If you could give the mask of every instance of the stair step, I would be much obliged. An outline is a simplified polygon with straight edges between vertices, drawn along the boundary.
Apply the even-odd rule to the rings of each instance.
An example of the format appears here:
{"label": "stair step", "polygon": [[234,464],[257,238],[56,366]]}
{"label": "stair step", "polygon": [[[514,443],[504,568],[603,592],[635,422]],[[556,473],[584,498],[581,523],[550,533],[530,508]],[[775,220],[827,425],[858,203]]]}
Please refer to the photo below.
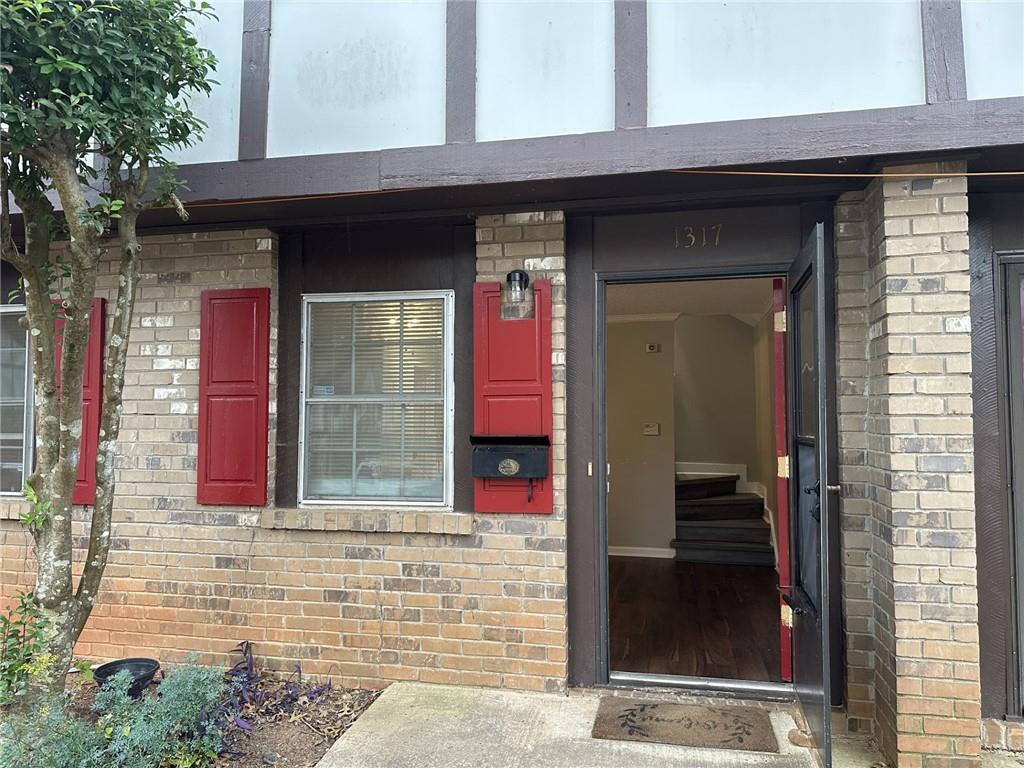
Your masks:
{"label": "stair step", "polygon": [[769,523],[760,518],[745,518],[743,519],[711,520],[679,520],[676,524],[676,534],[679,540],[687,542],[695,540],[750,543],[770,545],[771,540]]}
{"label": "stair step", "polygon": [[759,519],[763,517],[764,509],[764,500],[756,494],[729,494],[698,499],[686,500],[677,500],[676,507],[676,521],[691,520]]}
{"label": "stair step", "polygon": [[775,566],[774,551],[770,545],[713,541],[673,539],[672,544],[676,551],[675,560],[679,562],[711,563],[729,565]]}
{"label": "stair step", "polygon": [[726,542],[714,540],[703,540],[699,539],[687,540],[682,540],[677,538],[672,540],[672,546],[675,547],[691,549],[712,550],[718,549],[725,551],[773,552],[772,548],[770,543],[766,544],[743,542]]}
{"label": "stair step", "polygon": [[773,567],[775,563],[774,553],[770,550],[766,551],[751,551],[695,548],[680,545],[676,550],[675,561],[682,562],[745,566],[762,566]]}
{"label": "stair step", "polygon": [[685,478],[676,478],[675,493],[677,500],[688,499],[698,499],[735,493],[736,483],[740,480],[740,475],[705,475]]}

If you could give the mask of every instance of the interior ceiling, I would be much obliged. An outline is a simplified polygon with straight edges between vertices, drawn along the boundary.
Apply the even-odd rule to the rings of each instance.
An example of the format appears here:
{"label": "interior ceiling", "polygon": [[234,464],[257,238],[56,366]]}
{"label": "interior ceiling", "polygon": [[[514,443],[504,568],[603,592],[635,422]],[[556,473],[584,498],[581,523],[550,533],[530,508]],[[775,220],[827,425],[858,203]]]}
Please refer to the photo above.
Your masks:
{"label": "interior ceiling", "polygon": [[687,315],[730,315],[753,325],[768,312],[772,303],[772,278],[741,278],[737,279],[702,280],[678,282],[638,283],[610,285],[607,291],[606,312],[609,317],[664,315],[678,314]]}

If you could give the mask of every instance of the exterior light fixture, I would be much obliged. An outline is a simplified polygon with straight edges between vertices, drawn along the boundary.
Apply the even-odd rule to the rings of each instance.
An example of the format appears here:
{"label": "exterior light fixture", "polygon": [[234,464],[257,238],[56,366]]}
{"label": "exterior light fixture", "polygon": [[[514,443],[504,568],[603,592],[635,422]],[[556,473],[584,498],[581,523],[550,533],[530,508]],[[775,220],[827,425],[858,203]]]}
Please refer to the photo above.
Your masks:
{"label": "exterior light fixture", "polygon": [[517,269],[507,273],[506,280],[509,291],[509,302],[512,304],[520,304],[524,303],[526,296],[526,289],[529,284],[529,276],[525,271]]}

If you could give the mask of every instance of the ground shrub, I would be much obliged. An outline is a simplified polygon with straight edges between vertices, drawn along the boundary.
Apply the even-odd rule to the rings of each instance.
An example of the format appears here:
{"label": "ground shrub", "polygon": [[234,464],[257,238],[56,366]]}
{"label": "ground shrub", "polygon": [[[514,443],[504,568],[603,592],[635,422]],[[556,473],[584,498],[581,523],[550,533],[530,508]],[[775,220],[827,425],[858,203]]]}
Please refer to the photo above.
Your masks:
{"label": "ground shrub", "polygon": [[19,766],[37,768],[109,768],[109,764],[104,760],[105,740],[102,734],[89,723],[81,720],[68,713],[63,697],[43,703],[29,715],[11,715],[0,724],[0,766],[9,767]]}
{"label": "ground shrub", "polygon": [[40,672],[39,666],[46,664],[46,655],[43,651],[44,623],[30,591],[17,594],[16,603],[0,615],[0,709],[9,707],[25,694],[31,676]]}
{"label": "ground shrub", "polygon": [[213,714],[224,692],[223,673],[216,669],[186,665],[168,674],[159,687],[158,695],[135,700],[128,696],[130,677],[127,672],[118,673],[97,695],[94,707],[98,717],[94,724],[80,720],[70,713],[64,699],[48,702],[31,713],[12,715],[0,727],[0,766],[31,766],[41,768],[199,768],[210,765],[218,755],[222,742],[220,727]]}

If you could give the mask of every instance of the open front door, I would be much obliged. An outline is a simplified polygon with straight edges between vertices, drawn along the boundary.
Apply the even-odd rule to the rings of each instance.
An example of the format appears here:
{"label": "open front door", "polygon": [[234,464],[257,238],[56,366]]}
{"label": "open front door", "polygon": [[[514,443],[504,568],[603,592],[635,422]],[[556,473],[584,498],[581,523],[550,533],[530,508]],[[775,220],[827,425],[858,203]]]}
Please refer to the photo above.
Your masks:
{"label": "open front door", "polygon": [[773,320],[773,415],[775,450],[778,466],[775,491],[776,517],[776,556],[780,601],[780,679],[787,683],[793,681],[792,662],[792,611],[786,600],[792,589],[792,579],[790,551],[790,490],[788,465],[790,449],[789,438],[789,423],[786,360],[787,341],[786,320],[788,297],[785,278],[775,278],[773,282],[772,300]]}
{"label": "open front door", "polygon": [[792,641],[793,679],[796,693],[823,766],[831,766],[830,677],[828,559],[833,502],[838,488],[828,474],[827,377],[823,363],[827,360],[825,317],[827,278],[825,259],[825,225],[819,222],[809,231],[799,259],[795,262],[789,276],[790,383],[789,411],[790,529],[791,578],[788,590],[783,590],[783,598],[792,611]]}

